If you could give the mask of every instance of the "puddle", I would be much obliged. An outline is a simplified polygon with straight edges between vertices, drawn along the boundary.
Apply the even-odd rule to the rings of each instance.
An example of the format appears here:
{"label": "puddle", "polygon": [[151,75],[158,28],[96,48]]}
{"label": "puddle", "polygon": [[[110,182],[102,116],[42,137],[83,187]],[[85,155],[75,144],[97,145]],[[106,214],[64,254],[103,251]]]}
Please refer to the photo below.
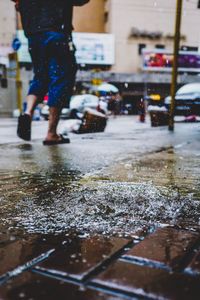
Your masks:
{"label": "puddle", "polygon": [[[18,152],[16,160],[20,167],[10,170],[11,161],[8,161],[8,168],[0,173],[0,185],[1,225],[9,231],[16,229],[30,233],[58,233],[75,228],[80,231],[88,231],[108,234],[129,235],[143,228],[165,224],[178,225],[182,224],[190,226],[200,225],[200,172],[199,168],[200,162],[200,157],[194,153],[186,152],[181,148],[168,147],[156,152],[121,160],[118,158],[110,167],[96,168],[94,172],[86,172],[86,176],[69,161],[69,153],[58,148],[44,149],[37,146],[23,145],[14,146],[9,148],[11,152],[7,155]],[[0,149],[6,158],[6,147]],[[107,159],[103,164],[107,165]]]}
{"label": "puddle", "polygon": [[31,195],[22,195],[13,206],[6,207],[6,211],[2,216],[2,223],[7,227],[23,228],[28,232],[48,233],[52,232],[57,233],[75,228],[81,231],[89,231],[110,234],[121,234],[134,232],[144,227],[158,223],[177,224],[186,221],[190,224],[199,224],[200,201],[194,199],[192,194],[183,197],[177,190],[155,186],[151,183],[136,183],[106,182],[102,181],[88,184],[84,186],[77,185],[73,183],[73,188],[69,184],[69,188],[59,189],[42,194],[36,192]]}

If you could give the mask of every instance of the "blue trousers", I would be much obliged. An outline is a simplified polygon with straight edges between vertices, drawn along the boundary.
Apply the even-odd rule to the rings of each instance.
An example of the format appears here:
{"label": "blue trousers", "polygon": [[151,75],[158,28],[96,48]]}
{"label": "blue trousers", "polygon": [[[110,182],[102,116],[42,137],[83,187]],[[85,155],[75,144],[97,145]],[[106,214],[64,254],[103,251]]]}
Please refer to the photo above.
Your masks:
{"label": "blue trousers", "polygon": [[73,90],[77,68],[75,56],[75,51],[70,37],[61,32],[48,31],[36,34],[28,38],[29,46],[29,50],[32,60],[34,73],[34,77],[29,88],[28,94],[37,96],[42,101],[45,95],[48,93],[48,105],[51,107],[68,107]]}

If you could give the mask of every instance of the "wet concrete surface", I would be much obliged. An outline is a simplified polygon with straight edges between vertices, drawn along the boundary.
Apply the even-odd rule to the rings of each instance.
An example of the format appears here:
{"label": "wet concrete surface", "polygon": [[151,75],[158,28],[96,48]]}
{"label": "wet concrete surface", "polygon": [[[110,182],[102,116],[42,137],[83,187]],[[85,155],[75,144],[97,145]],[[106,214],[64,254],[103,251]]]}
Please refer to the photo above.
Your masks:
{"label": "wet concrete surface", "polygon": [[[151,128],[149,123],[143,124],[137,123],[135,117],[122,117],[115,119],[111,119],[105,132],[97,134],[71,135],[71,144],[48,147],[42,146],[42,139],[45,135],[47,122],[35,122],[33,128],[33,143],[23,143],[15,138],[16,121],[6,121],[0,132],[2,134],[0,150],[1,164],[0,198],[1,204],[1,226],[33,232],[43,233],[58,232],[75,227],[81,230],[89,230],[101,232],[129,232],[134,231],[150,223],[153,225],[157,223],[199,225],[200,198],[199,189],[200,179],[199,156],[200,124],[177,124],[175,133],[169,133],[166,127]],[[6,123],[11,133],[6,137]],[[15,142],[11,143],[12,135]]]}
{"label": "wet concrete surface", "polygon": [[158,267],[171,271],[181,267],[181,263],[190,251],[198,243],[199,239],[199,233],[193,232],[173,228],[158,228],[156,232],[148,236],[142,241],[124,255],[123,257],[131,261],[135,261],[142,264],[147,262],[147,261],[153,265],[158,265]]}
{"label": "wet concrete surface", "polygon": [[103,273],[98,276],[93,282],[98,286],[103,286],[107,287],[112,288],[121,292],[125,292],[134,295],[142,296],[146,299],[163,299],[198,300],[200,293],[200,282],[199,278],[192,278],[187,276],[183,274],[173,273],[169,273],[161,269],[150,268],[146,266],[142,266],[122,261],[117,261],[112,265]]}
{"label": "wet concrete surface", "polygon": [[[16,120],[0,119],[0,168],[0,219],[0,253],[1,257],[0,272],[2,282],[14,277],[10,286],[3,284],[2,295],[0,290],[0,299],[22,299],[12,294],[16,286],[28,288],[28,294],[32,279],[21,280],[17,275],[36,266],[35,272],[41,272],[46,294],[46,282],[43,275],[64,277],[79,281],[79,288],[72,288],[77,298],[72,299],[108,299],[148,297],[155,299],[163,299],[160,295],[168,299],[190,299],[188,298],[177,298],[181,295],[180,291],[167,294],[167,289],[161,292],[153,286],[149,293],[138,292],[143,286],[136,288],[132,281],[130,294],[128,284],[124,280],[125,294],[123,285],[120,289],[112,286],[112,279],[120,285],[120,281],[110,278],[109,288],[106,283],[91,281],[87,287],[95,289],[94,293],[80,293],[81,280],[94,269],[98,271],[99,265],[91,246],[83,246],[83,239],[88,245],[97,238],[96,235],[101,236],[102,242],[96,253],[103,257],[110,257],[106,250],[112,239],[116,239],[111,257],[121,251],[117,239],[121,239],[121,246],[125,252],[129,251],[123,241],[134,243],[140,242],[159,227],[172,226],[174,235],[176,230],[188,231],[186,240],[190,240],[190,236],[199,238],[200,226],[200,153],[200,124],[177,124],[174,133],[169,133],[166,127],[151,128],[149,120],[144,124],[138,123],[135,117],[120,117],[109,120],[105,133],[78,135],[70,134],[71,144],[47,147],[41,145],[47,128],[47,122],[43,121],[33,123],[33,140],[30,144],[22,142],[15,136]],[[181,276],[180,285],[184,282],[188,283],[189,291],[192,287],[191,278],[195,273],[199,277],[199,245],[196,240],[185,246],[186,253],[179,248],[181,258],[190,253],[190,261],[185,266],[185,272],[171,281],[166,277],[169,284]],[[152,267],[156,257],[148,257],[146,251],[141,257],[148,260],[147,269]],[[94,267],[85,273],[83,269],[88,259],[93,260]],[[165,238],[158,234],[158,241],[163,241],[165,249],[176,242],[165,244]],[[45,299],[39,293],[37,297],[33,294],[23,299]],[[85,249],[85,257],[79,257],[80,251],[78,245]],[[72,268],[78,269],[82,277],[73,275]],[[70,240],[71,244],[66,255],[63,248]],[[120,256],[122,260],[129,261],[131,255]],[[159,272],[163,262],[158,255],[158,266]],[[62,264],[62,260],[67,261],[71,269]],[[63,120],[60,125],[60,131],[65,126]],[[169,275],[166,267],[163,277]],[[76,259],[78,264],[75,268],[73,264]],[[103,295],[96,290],[103,289]],[[37,287],[37,279],[32,285]],[[56,271],[53,275],[48,270]],[[196,284],[194,290],[199,292]],[[82,258],[82,274],[80,269]],[[142,276],[146,276],[143,268]],[[106,238],[111,240],[104,243]],[[125,279],[129,275],[126,271]],[[55,290],[59,284],[55,283]],[[47,295],[51,292],[47,288]],[[38,263],[45,260],[42,265]]]}
{"label": "wet concrete surface", "polygon": [[97,290],[92,290],[85,287],[78,286],[60,279],[53,279],[49,277],[42,276],[28,272],[21,274],[16,280],[11,280],[4,286],[0,288],[0,300],[19,300],[24,299],[35,300],[39,299],[46,300],[53,300],[57,299],[62,300],[66,299],[75,300],[79,299],[84,300],[120,300],[121,298],[117,296],[106,294]]}
{"label": "wet concrete surface", "polygon": [[104,262],[111,260],[112,256],[117,254],[120,250],[124,248],[130,244],[130,240],[128,240],[121,238],[111,238],[103,236],[98,236],[98,235],[87,238],[82,237],[80,236],[72,236],[70,239],[66,240],[66,246],[61,249],[51,256],[51,258],[47,260],[40,264],[37,270],[41,270],[51,275],[70,276],[77,280],[84,280],[99,266],[106,263]]}

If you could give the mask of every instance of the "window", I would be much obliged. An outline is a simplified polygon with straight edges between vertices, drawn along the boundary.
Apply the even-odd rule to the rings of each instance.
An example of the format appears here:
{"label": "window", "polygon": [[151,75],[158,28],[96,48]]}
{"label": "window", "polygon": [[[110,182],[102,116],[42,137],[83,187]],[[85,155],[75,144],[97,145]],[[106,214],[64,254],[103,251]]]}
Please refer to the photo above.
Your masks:
{"label": "window", "polygon": [[161,44],[156,44],[155,47],[157,49],[165,49],[165,45]]}
{"label": "window", "polygon": [[185,51],[198,51],[198,47],[190,46],[182,45],[184,46],[181,46],[180,50]]}
{"label": "window", "polygon": [[146,48],[146,44],[142,43],[141,43],[139,44],[138,45],[138,54],[141,55],[142,53],[142,49]]}

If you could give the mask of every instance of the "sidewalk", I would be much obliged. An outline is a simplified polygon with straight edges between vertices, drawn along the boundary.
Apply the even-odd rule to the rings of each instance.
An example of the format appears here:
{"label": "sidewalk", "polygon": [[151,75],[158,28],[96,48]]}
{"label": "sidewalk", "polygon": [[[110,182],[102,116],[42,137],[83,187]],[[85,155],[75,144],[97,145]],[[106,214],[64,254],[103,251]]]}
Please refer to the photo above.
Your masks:
{"label": "sidewalk", "polygon": [[[56,241],[48,237],[42,238],[32,237],[20,243],[23,250],[23,260],[25,264],[0,277],[5,282],[0,288],[0,299],[144,299],[199,299],[200,291],[200,233],[176,228],[165,227],[156,229],[152,234],[148,232],[132,239],[99,236],[85,237],[80,235],[56,236]],[[4,257],[12,254],[11,250],[18,246],[16,240],[4,248],[3,263],[7,263]],[[7,268],[13,268],[8,263]],[[47,252],[42,253],[45,247]],[[2,266],[0,272],[2,273]]]}
{"label": "sidewalk", "polygon": [[15,136],[16,121],[10,120],[0,120],[0,134],[1,138],[0,153],[1,172],[0,193],[1,208],[0,259],[0,299],[81,299],[85,300],[106,299],[111,300],[116,299],[199,299],[200,295],[200,195],[199,191],[200,181],[200,127],[199,123],[193,124],[176,124],[175,133],[169,133],[166,128],[151,128],[149,122],[141,124],[133,117],[121,117],[110,120],[105,133],[81,135],[71,135],[71,145],[46,148],[41,144],[48,123],[35,121],[33,131],[33,142],[29,144],[20,142]]}

